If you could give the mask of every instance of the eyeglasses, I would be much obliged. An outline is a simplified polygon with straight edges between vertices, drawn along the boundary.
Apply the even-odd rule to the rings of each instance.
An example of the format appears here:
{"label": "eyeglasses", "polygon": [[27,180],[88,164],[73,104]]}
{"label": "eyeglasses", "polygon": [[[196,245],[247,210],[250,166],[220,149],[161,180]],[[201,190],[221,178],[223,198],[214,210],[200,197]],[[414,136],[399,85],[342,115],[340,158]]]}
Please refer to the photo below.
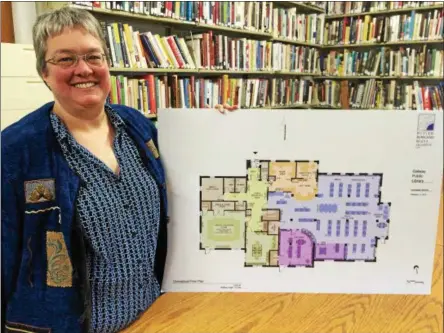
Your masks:
{"label": "eyeglasses", "polygon": [[106,59],[106,55],[99,52],[92,52],[82,55],[78,55],[74,53],[68,52],[61,52],[63,53],[56,54],[53,58],[46,60],[46,62],[59,66],[63,68],[69,68],[75,66],[78,62],[81,57],[86,63],[92,66],[101,66],[105,63]]}

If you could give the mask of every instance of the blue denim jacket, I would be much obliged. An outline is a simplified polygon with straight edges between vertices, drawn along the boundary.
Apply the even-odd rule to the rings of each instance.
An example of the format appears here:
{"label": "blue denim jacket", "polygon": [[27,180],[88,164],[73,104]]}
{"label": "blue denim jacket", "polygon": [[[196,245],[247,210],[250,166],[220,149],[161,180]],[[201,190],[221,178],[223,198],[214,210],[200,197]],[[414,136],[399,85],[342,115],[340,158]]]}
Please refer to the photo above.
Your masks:
{"label": "blue denim jacket", "polygon": [[[2,332],[36,332],[67,333],[88,332],[91,306],[90,287],[86,272],[85,247],[81,231],[75,220],[75,205],[80,179],[69,167],[63,156],[52,129],[49,115],[54,102],[49,102],[6,129],[1,133],[2,193],[1,237],[2,273]],[[126,123],[128,132],[136,143],[146,166],[152,173],[159,187],[161,195],[161,220],[156,258],[155,273],[161,285],[166,256],[167,238],[167,197],[164,171],[158,151],[157,130],[151,122],[136,110],[120,105],[110,105]]]}

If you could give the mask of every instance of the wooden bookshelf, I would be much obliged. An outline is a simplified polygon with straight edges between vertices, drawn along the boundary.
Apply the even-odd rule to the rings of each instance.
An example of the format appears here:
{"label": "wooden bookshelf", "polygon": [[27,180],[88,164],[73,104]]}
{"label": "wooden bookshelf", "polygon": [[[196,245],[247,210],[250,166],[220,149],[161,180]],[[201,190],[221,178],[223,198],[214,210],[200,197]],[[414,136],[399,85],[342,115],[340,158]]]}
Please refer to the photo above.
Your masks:
{"label": "wooden bookshelf", "polygon": [[[401,80],[438,80],[442,81],[443,79],[443,77],[441,76],[400,76],[402,77],[397,77],[394,79]],[[382,79],[387,79],[384,77],[382,77]]]}
{"label": "wooden bookshelf", "polygon": [[317,104],[319,105],[311,105],[311,108],[316,109],[325,109],[338,110],[342,108],[338,106],[328,105],[327,104],[323,105]]}
{"label": "wooden bookshelf", "polygon": [[[266,38],[272,41],[314,47],[322,47],[318,44],[305,42],[286,38],[274,37],[271,33],[237,28],[226,27],[221,25],[207,24],[199,22],[195,22],[162,17],[158,16],[146,15],[131,13],[123,11],[98,8],[76,5],[69,5],[73,7],[85,9],[94,13],[109,15],[117,17],[125,17],[137,20],[141,20],[156,23],[161,23],[170,26],[185,26],[196,29],[205,30],[223,31],[241,35],[245,35]],[[298,4],[298,7],[309,8],[314,6]],[[322,12],[324,10],[318,9]]]}
{"label": "wooden bookshelf", "polygon": [[317,73],[304,72],[286,71],[274,71],[273,74],[276,75],[301,76],[317,77],[321,75]]}
{"label": "wooden bookshelf", "polygon": [[[223,74],[236,75],[272,75],[280,72],[262,70],[250,71],[242,70],[238,70],[198,69],[185,69],[163,68],[111,68],[110,71],[111,73],[134,74],[169,74],[173,73],[178,74],[189,74],[193,75],[200,74],[225,75]],[[303,74],[297,73],[288,72],[289,75],[301,75]]]}
{"label": "wooden bookshelf", "polygon": [[239,70],[217,70],[203,69],[199,69],[198,72],[200,74],[205,74],[224,75],[224,74],[233,75],[273,75],[274,71],[258,70],[253,71]]}
{"label": "wooden bookshelf", "polygon": [[141,21],[145,21],[153,23],[160,23],[166,26],[184,26],[198,30],[206,30],[223,31],[243,35],[268,38],[268,39],[272,38],[271,33],[237,28],[226,27],[221,25],[209,24],[198,22],[182,20],[164,17],[161,16],[147,15],[132,13],[121,10],[111,10],[72,4],[68,6],[85,9],[93,13],[102,14],[117,17],[123,17]]}
{"label": "wooden bookshelf", "polygon": [[444,39],[430,39],[428,40],[406,40],[394,42],[389,42],[383,43],[383,46],[396,46],[413,45],[417,45],[434,44],[441,45],[444,43]]}
{"label": "wooden bookshelf", "polygon": [[419,45],[432,44],[443,45],[444,41],[443,39],[437,39],[435,40],[407,40],[394,42],[374,43],[374,42],[354,44],[343,44],[327,45],[323,45],[323,49],[328,49],[349,48],[356,48],[373,47],[392,46],[396,46]]}
{"label": "wooden bookshelf", "polygon": [[[168,74],[174,73],[177,74],[188,74],[195,75],[204,74],[221,75],[225,74],[232,75],[265,75],[300,76],[304,76],[322,78],[331,78],[328,76],[323,76],[318,73],[304,72],[288,71],[274,70],[276,71],[262,70],[251,71],[241,70],[229,70],[207,69],[185,69],[163,68],[110,68],[110,73],[123,74]],[[338,76],[332,76],[336,78]]]}
{"label": "wooden bookshelf", "polygon": [[276,70],[234,70],[212,69],[186,69],[164,68],[121,68],[111,67],[110,72],[114,74],[169,74],[173,73],[178,74],[189,74],[194,75],[205,74],[224,75],[222,74],[235,75],[269,75],[302,76],[317,77],[322,78],[326,77],[318,73]]}
{"label": "wooden bookshelf", "polygon": [[[218,25],[154,15],[139,14],[120,10],[93,7],[71,4],[67,2],[46,2],[49,10],[68,5],[74,7],[86,9],[103,21],[122,22],[132,24],[139,29],[146,24],[153,24],[165,28],[172,34],[182,35],[213,31],[218,35],[241,37],[251,40],[256,40],[300,46],[312,48],[316,48],[316,57],[325,58],[331,50],[355,49],[362,51],[384,47],[420,46],[427,45],[441,50],[444,43],[444,39],[412,40],[405,40],[393,42],[345,44],[338,43],[332,44],[313,43],[282,37],[277,37],[278,33],[271,31],[259,31],[255,29],[239,28],[232,26]],[[268,78],[271,86],[271,77],[290,77],[301,78],[300,82],[304,81],[304,78],[323,85],[322,89],[338,89],[339,84],[342,89],[348,89],[346,80],[354,84],[360,84],[360,80],[383,80],[386,84],[390,80],[395,80],[411,86],[411,81],[417,81],[421,84],[439,85],[435,81],[442,81],[442,76],[420,76],[348,75],[327,75],[317,72],[308,72],[277,70],[227,70],[196,68],[181,69],[171,68],[114,68],[109,69],[112,74],[117,75],[136,77],[152,74],[156,76],[163,75],[178,75],[183,78],[184,76],[207,77],[210,81],[215,77],[226,75],[233,78],[250,77],[254,79]],[[297,14],[317,14],[309,17],[321,17],[323,21],[315,21],[315,24],[331,24],[332,21],[350,17],[378,16],[382,15],[387,16],[413,12],[424,12],[443,9],[444,5],[427,6],[334,15],[325,14],[325,9],[312,4],[296,1],[275,1],[272,8],[297,8]],[[336,109],[338,106],[306,104],[294,104],[290,105],[258,108],[274,109],[291,108],[298,109],[323,108]],[[327,29],[318,33],[316,40],[320,40],[318,36],[326,36]],[[266,68],[273,68],[273,56],[271,64],[266,61]],[[326,97],[333,91],[329,90],[324,92]],[[417,33],[413,35],[421,36],[426,34]],[[292,55],[286,55],[293,61]],[[303,30],[302,35],[309,34]],[[337,98],[324,100],[333,100],[337,102]],[[149,28],[140,31],[150,31]],[[292,35],[287,32],[282,35]],[[300,68],[306,68],[306,63]],[[269,18],[274,16],[271,12]],[[288,53],[291,47],[287,47]],[[228,61],[225,55],[224,61]],[[271,89],[267,95],[271,95]]]}
{"label": "wooden bookshelf", "polygon": [[273,37],[272,36],[271,33],[263,32],[259,31],[251,30],[236,28],[227,27],[220,25],[208,24],[196,22],[195,24],[196,28],[208,30],[221,31],[233,33],[237,35],[243,35],[255,37],[261,37],[265,39],[269,39]]}
{"label": "wooden bookshelf", "polygon": [[[145,15],[116,10],[112,10],[76,5],[69,5],[73,7],[85,9],[94,13],[109,15],[117,17],[125,17],[137,20],[141,20],[156,23],[161,23],[170,26],[185,26],[196,29],[205,30],[223,31],[241,35],[246,35],[250,36],[261,37],[277,42],[314,47],[321,47],[323,45],[279,37],[273,37],[272,33],[236,28],[226,27],[221,25],[207,24],[199,22],[195,22],[162,17],[160,16]],[[315,6],[304,5],[300,3],[295,7],[308,8],[323,13],[323,10],[319,8],[311,8]]]}
{"label": "wooden bookshelf", "polygon": [[164,74],[169,74],[173,73],[182,74],[195,74],[199,72],[197,69],[186,69],[164,68],[120,68],[112,67],[114,68],[110,68],[110,72],[118,74],[118,73],[127,74],[149,74],[153,73]]}
{"label": "wooden bookshelf", "polygon": [[307,109],[312,108],[312,105],[308,104],[293,104],[289,105],[279,105],[271,107],[273,109],[285,109],[290,108]]}
{"label": "wooden bookshelf", "polygon": [[[250,107],[249,109],[260,110],[273,110],[294,109],[340,109],[340,107],[330,105],[308,104],[292,104],[288,105],[284,105],[268,106]],[[157,115],[147,115],[148,118],[152,118],[153,119],[157,118]]]}
{"label": "wooden bookshelf", "polygon": [[333,76],[323,75],[316,78],[320,79],[337,80],[356,80],[367,79],[388,80],[443,80],[443,78],[439,76],[385,76],[357,75],[337,76]]}
{"label": "wooden bookshelf", "polygon": [[426,6],[395,9],[381,11],[365,12],[358,13],[340,14],[331,14],[333,15],[327,14],[325,15],[326,20],[331,20],[344,18],[351,17],[365,16],[368,15],[372,16],[389,15],[407,13],[413,11],[419,12],[420,11],[425,11],[444,8],[444,5],[436,5],[432,6]]}
{"label": "wooden bookshelf", "polygon": [[140,20],[147,21],[155,23],[161,23],[167,25],[177,25],[194,26],[197,24],[194,22],[183,20],[179,20],[170,18],[147,15],[132,13],[121,10],[111,10],[100,8],[84,6],[72,4],[68,6],[78,8],[85,9],[91,12],[100,14],[109,15],[116,17],[123,17],[130,18],[134,20]]}
{"label": "wooden bookshelf", "polygon": [[268,109],[273,110],[292,109],[339,109],[339,107],[334,106],[330,105],[310,104],[303,104],[297,103],[299,104],[280,105],[252,108],[253,109]]}
{"label": "wooden bookshelf", "polygon": [[322,48],[322,45],[318,44],[305,42],[303,41],[299,41],[287,38],[278,37],[274,37],[273,36],[272,41],[277,42],[282,42],[284,43],[297,45],[313,47],[320,48]]}
{"label": "wooden bookshelf", "polygon": [[321,14],[325,13],[324,9],[311,4],[306,4],[302,2],[294,1],[275,1],[274,3],[279,6],[288,7],[296,7],[300,12],[309,13],[317,13]]}

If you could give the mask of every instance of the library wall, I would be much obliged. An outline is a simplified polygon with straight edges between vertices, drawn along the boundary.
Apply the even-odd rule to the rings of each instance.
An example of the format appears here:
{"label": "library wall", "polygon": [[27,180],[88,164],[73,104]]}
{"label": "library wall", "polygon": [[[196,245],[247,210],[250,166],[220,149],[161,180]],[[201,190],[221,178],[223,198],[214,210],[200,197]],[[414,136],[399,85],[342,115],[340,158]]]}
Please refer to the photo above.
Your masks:
{"label": "library wall", "polygon": [[443,62],[444,10],[442,1],[355,1],[321,1],[205,2],[197,1],[133,2],[123,1],[117,2],[76,1],[72,2],[40,2],[36,5],[39,13],[65,6],[72,6],[87,9],[101,22],[111,59],[112,89],[108,101],[134,107],[155,120],[158,107],[192,108],[213,107],[217,104],[244,108],[333,109],[442,110],[444,92],[443,75]]}
{"label": "library wall", "polygon": [[[148,115],[155,117],[157,107],[180,107],[190,108],[213,107],[217,104],[238,105],[243,108],[272,108],[391,109],[420,110],[442,109],[443,38],[443,2],[428,1],[382,2],[324,2],[320,1],[302,2],[167,2],[150,2],[73,2],[88,9],[101,19],[112,57],[113,87],[110,100],[138,108]],[[151,29],[154,25],[168,26],[164,33]]]}

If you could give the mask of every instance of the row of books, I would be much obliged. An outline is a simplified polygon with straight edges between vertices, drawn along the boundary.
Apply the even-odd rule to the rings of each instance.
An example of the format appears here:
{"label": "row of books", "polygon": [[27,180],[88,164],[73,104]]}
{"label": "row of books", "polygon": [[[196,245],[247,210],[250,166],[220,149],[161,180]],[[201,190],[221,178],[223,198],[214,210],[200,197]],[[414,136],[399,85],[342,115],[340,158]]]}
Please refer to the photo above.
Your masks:
{"label": "row of books", "polygon": [[199,78],[194,76],[180,77],[176,75],[168,75],[157,76],[149,75],[137,78],[131,78],[124,75],[111,76],[111,92],[108,98],[108,102],[126,105],[137,109],[147,116],[156,114],[159,108],[213,108],[218,104],[251,108],[264,107],[268,102],[269,80],[260,78],[254,79],[233,78],[226,75],[215,78]]}
{"label": "row of books", "polygon": [[263,70],[287,71],[331,75],[352,75],[356,74],[375,75],[426,75],[437,76],[442,73],[442,52],[435,48],[431,49],[424,45],[421,50],[417,47],[408,48],[400,47],[398,51],[388,48],[380,48],[367,51],[332,51],[326,56],[321,56],[318,48],[261,40],[255,40],[244,38],[235,38],[220,34],[215,34],[211,31],[185,37],[180,37],[176,35],[166,36],[144,32],[135,31],[132,26],[125,23],[111,23],[101,22],[108,48],[111,55],[112,66],[116,68],[163,68],[258,71]]}
{"label": "row of books", "polygon": [[[368,15],[361,17],[347,17],[324,24],[325,16],[321,14],[306,14],[298,11],[298,7],[288,8],[279,8],[272,2],[263,1],[257,2],[175,1],[133,2],[123,1],[99,2],[77,1],[73,4],[81,5],[92,8],[103,8],[112,10],[129,12],[151,16],[171,18],[192,23],[204,23],[210,25],[218,25],[267,33],[277,37],[308,43],[333,45],[337,43],[350,44],[364,42],[388,42],[408,40],[439,39],[443,38],[443,22],[444,10],[437,9],[432,11],[422,12],[415,12],[414,8],[421,7],[415,1],[407,2],[380,2],[357,2],[356,8],[349,2],[348,6],[356,11],[361,9],[384,8],[388,9],[401,7],[412,8],[411,14],[375,17]],[[326,2],[328,8],[332,4],[341,4],[345,2]],[[439,2],[425,2],[435,4]]]}
{"label": "row of books", "polygon": [[439,5],[443,5],[442,1],[326,1],[325,11],[327,15],[335,15],[354,14],[370,12],[380,12],[388,10],[407,9],[413,9],[418,8]]}
{"label": "row of books", "polygon": [[269,70],[272,66],[272,42],[263,40],[255,40],[244,38],[235,38],[220,34],[215,34],[211,31],[193,35],[186,38],[189,52],[194,60],[195,68],[255,71],[258,70]]}
{"label": "row of books", "polygon": [[401,84],[395,80],[385,82],[373,79],[362,83],[353,82],[349,84],[349,88],[347,92],[349,95],[349,105],[345,105],[352,108],[367,109],[410,110],[443,111],[444,99],[444,87],[442,84],[437,86],[420,86],[417,80],[411,84]]}
{"label": "row of books", "polygon": [[116,22],[109,23],[100,21],[111,59],[112,67],[119,68],[196,68],[193,58],[189,51],[188,47],[184,38],[175,35],[171,36],[161,36],[158,34],[153,35],[151,32],[141,32],[134,30],[132,26],[126,23]]}
{"label": "row of books", "polygon": [[329,52],[327,56],[320,57],[320,69],[323,75],[343,76],[348,75],[397,76],[403,77],[410,76],[429,76],[444,77],[444,51],[428,47],[424,45],[420,47],[400,47],[398,51],[386,47],[374,48],[368,51],[343,50],[339,51],[333,50]]}
{"label": "row of books", "polygon": [[72,4],[92,8],[96,8],[120,11],[143,15],[175,19],[192,23],[202,23],[212,25],[218,25],[235,28],[244,29],[251,31],[270,32],[272,26],[271,22],[273,7],[273,2],[264,1],[256,2],[234,1],[103,1],[73,1]]}
{"label": "row of books", "polygon": [[318,82],[308,79],[282,78],[264,79],[260,78],[254,79],[237,78],[226,75],[216,78],[201,78],[193,76],[180,77],[176,75],[169,75],[157,76],[149,75],[139,78],[120,76],[112,76],[112,87],[108,102],[121,104],[133,107],[148,116],[155,116],[158,108],[213,108],[218,104],[236,106],[243,108],[272,107],[333,107],[345,109],[366,109],[433,110],[443,110],[444,100],[444,83],[434,86],[420,85],[417,80],[412,83],[400,83],[395,80],[386,81],[371,79],[363,83],[351,81],[338,82],[334,80],[326,80],[322,82]]}
{"label": "row of books", "polygon": [[221,69],[230,70],[255,71],[292,71],[302,73],[315,73],[318,69],[319,49],[311,47],[280,43],[261,40],[253,40],[245,38],[233,38],[218,34],[214,35],[210,30],[210,32],[199,34],[186,39],[189,52],[194,60],[195,67],[191,68],[219,70]]}
{"label": "row of books", "polygon": [[322,83],[315,83],[311,80],[276,78],[270,80],[266,79],[247,79],[230,77],[226,75],[216,78],[198,78],[194,76],[180,77],[176,75],[158,76],[148,75],[142,78],[131,78],[124,75],[111,76],[112,88],[107,102],[126,105],[137,109],[147,116],[155,116],[158,108],[213,108],[218,104],[236,106],[241,108],[276,107],[291,107],[309,105],[328,106],[331,102],[328,95],[328,87]]}
{"label": "row of books", "polygon": [[[185,37],[180,37],[176,35],[162,36],[149,32],[140,32],[127,23],[115,22],[108,23],[101,21],[103,31],[111,59],[112,66],[116,68],[162,68],[197,69],[254,70],[294,70],[298,72],[316,72],[319,53],[318,48],[302,47],[284,43],[231,37],[210,31]],[[349,35],[349,27],[345,30],[336,28],[333,21],[333,25],[325,24],[329,35],[333,38],[338,38],[340,33],[349,43],[362,43],[362,39],[355,40],[353,35]],[[366,37],[369,30],[372,34],[376,33],[376,29],[369,29],[364,27],[358,34]],[[308,60],[298,61],[298,54],[302,54],[303,57],[308,56]],[[384,36],[378,35],[377,41],[383,41]],[[435,59],[432,55],[431,62],[436,63]],[[441,19],[440,27],[442,31],[443,25]],[[344,43],[343,39],[338,43]],[[432,68],[438,67],[432,64]]]}
{"label": "row of books", "polygon": [[309,14],[299,13],[298,8],[295,7],[291,8],[277,8],[273,9],[272,26],[272,32],[274,37],[290,39],[291,40],[316,44],[322,44],[325,20],[325,16],[321,14]]}
{"label": "row of books", "polygon": [[229,70],[255,71],[260,70],[280,70],[302,72],[314,72],[319,58],[319,50],[315,48],[279,43],[274,43],[264,40],[255,40],[244,38],[235,38],[220,34],[215,34],[211,31],[193,35],[184,38],[176,35],[162,36],[149,32],[140,32],[136,30],[129,24],[117,22],[111,23],[101,22],[103,30],[111,58],[113,68],[157,68]]}
{"label": "row of books", "polygon": [[164,90],[162,88],[165,84],[166,76],[162,77],[150,74],[137,78],[132,78],[120,75],[116,76],[111,75],[111,89],[107,101],[108,103],[125,105],[136,109],[147,116],[155,116],[157,112],[158,107],[165,107],[163,96],[157,92]]}
{"label": "row of books", "polygon": [[319,105],[323,104],[328,105],[326,101],[325,88],[323,84],[316,83],[311,80],[304,79],[284,78],[272,78],[271,83],[270,106],[273,107],[298,106],[311,105]]}
{"label": "row of books", "polygon": [[386,16],[374,17],[369,15],[354,17],[347,17],[326,23],[324,34],[324,44],[328,45],[345,44],[373,43],[388,42],[441,39],[444,38],[444,9],[442,10],[434,10],[427,13],[422,13],[413,11],[409,14]]}
{"label": "row of books", "polygon": [[278,43],[272,43],[272,69],[275,71],[282,71],[304,73],[312,73],[316,74],[320,73],[319,66],[319,62],[320,56],[319,49],[310,47],[300,46]]}
{"label": "row of books", "polygon": [[196,1],[136,2],[115,1],[113,2],[73,2],[77,5],[81,5],[92,8],[99,8],[119,11],[123,11],[151,16],[170,18],[191,22],[204,23],[210,25],[220,25],[238,29],[263,32],[272,34],[276,37],[287,38],[293,40],[320,44],[323,39],[324,16],[319,14],[311,14],[299,13],[297,7],[289,8],[276,8],[273,2],[246,2],[242,1],[226,2],[207,1],[207,2]]}

